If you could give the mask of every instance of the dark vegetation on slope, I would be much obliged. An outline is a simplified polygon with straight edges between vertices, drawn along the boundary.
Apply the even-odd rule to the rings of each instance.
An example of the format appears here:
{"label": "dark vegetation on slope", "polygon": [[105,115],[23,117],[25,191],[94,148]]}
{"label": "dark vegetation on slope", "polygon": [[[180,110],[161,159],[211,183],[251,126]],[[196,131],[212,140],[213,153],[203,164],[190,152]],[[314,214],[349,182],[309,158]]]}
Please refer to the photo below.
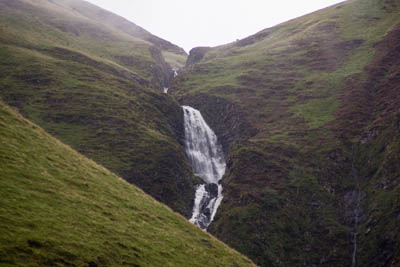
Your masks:
{"label": "dark vegetation on slope", "polygon": [[254,266],[249,260],[203,231],[191,224],[184,218],[130,184],[66,146],[0,102],[0,266],[187,266],[188,262],[193,266]]}
{"label": "dark vegetation on slope", "polygon": [[[358,266],[395,266],[399,264],[399,149],[399,29],[399,2],[394,0],[353,0],[271,28],[239,41],[218,48],[200,48],[192,51],[186,69],[174,81],[172,91],[179,102],[199,109],[220,138],[227,156],[228,168],[224,181],[225,198],[209,231],[264,266],[350,266],[354,246],[352,237],[357,236],[356,259]],[[84,2],[72,0],[0,0],[0,96],[24,115],[64,142],[142,188],[186,216],[190,215],[195,181],[180,144],[183,134],[182,112],[177,102],[160,92],[170,81],[172,67],[182,67],[186,55],[177,47],[148,33],[130,22]],[[111,265],[121,252],[111,253],[110,241],[94,240],[93,246],[83,240],[91,248],[80,251],[80,247],[57,251],[57,240],[23,239],[21,229],[29,229],[30,225],[12,229],[14,222],[3,220],[10,231],[4,234],[1,244],[11,244],[6,250],[10,265],[20,255],[34,255],[33,262],[42,261],[50,265],[63,264],[56,259],[72,263],[75,255],[79,265],[92,261],[99,265]],[[107,214],[94,220],[103,222],[82,228],[103,233]],[[13,209],[12,198],[4,198],[4,218],[8,218]],[[156,252],[157,256],[142,260],[142,264],[162,261],[157,257],[165,252]],[[98,243],[108,256],[97,258]],[[142,216],[157,223],[161,223],[152,213]],[[29,218],[29,214],[15,211],[15,217]],[[45,256],[40,250],[41,246],[46,248],[54,256]],[[64,228],[49,229],[48,237]],[[105,213],[114,212],[115,205],[110,204]],[[28,170],[22,169],[20,175],[29,177]],[[158,233],[144,239],[154,241]],[[43,193],[51,195],[55,186]],[[134,245],[128,245],[129,258]],[[147,232],[152,232],[154,225],[150,224]],[[21,234],[18,239],[9,233]],[[127,218],[130,210],[120,216]],[[39,235],[42,228],[31,233]],[[89,215],[95,209],[87,207]],[[44,218],[48,213],[37,213]],[[150,244],[139,245],[150,249]],[[6,163],[11,158],[5,154]]]}
{"label": "dark vegetation on slope", "polygon": [[193,176],[180,143],[183,137],[183,115],[179,104],[171,98],[161,93],[163,87],[167,85],[172,74],[172,66],[179,64],[179,60],[186,57],[183,50],[170,43],[152,35],[134,24],[83,1],[69,0],[50,1],[46,0],[1,0],[0,5],[0,97],[9,104],[19,109],[22,114],[65,143],[131,182],[138,185],[148,193],[186,216],[190,216],[194,194],[194,186],[197,180]]}
{"label": "dark vegetation on slope", "polygon": [[[360,249],[359,266],[395,266],[400,264],[399,246],[400,242],[399,224],[400,220],[400,187],[399,183],[400,171],[400,97],[399,93],[400,87],[400,25],[397,25],[383,40],[375,45],[376,54],[372,62],[365,68],[366,80],[356,78],[350,82],[352,86],[347,99],[357,99],[358,105],[346,103],[341,110],[340,116],[347,117],[348,129],[358,130],[354,126],[362,127],[361,136],[357,145],[357,151],[356,158],[359,175],[362,179],[362,203],[361,208],[363,212],[359,229],[359,245]],[[360,105],[360,99],[369,100],[365,105]],[[350,111],[354,116],[346,116]],[[358,93],[359,97],[355,97]]]}
{"label": "dark vegetation on slope", "polygon": [[200,51],[199,59],[182,71],[173,84],[171,91],[182,104],[189,104],[201,111],[209,124],[222,139],[228,160],[228,169],[224,179],[224,200],[210,229],[213,234],[251,258],[261,266],[351,266],[354,244],[351,237],[357,236],[356,266],[398,266],[400,262],[399,202],[400,198],[399,140],[399,74],[400,2],[392,0],[352,0],[263,31],[255,35],[224,46]]}

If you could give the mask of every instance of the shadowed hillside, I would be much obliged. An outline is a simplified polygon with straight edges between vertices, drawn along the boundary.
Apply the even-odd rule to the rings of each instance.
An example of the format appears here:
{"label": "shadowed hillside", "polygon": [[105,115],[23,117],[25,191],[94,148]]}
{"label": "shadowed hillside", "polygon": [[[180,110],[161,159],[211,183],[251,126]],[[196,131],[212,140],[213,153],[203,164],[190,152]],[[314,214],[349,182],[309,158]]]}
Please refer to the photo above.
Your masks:
{"label": "shadowed hillside", "polygon": [[7,266],[187,266],[188,261],[193,266],[254,266],[249,260],[188,222],[183,218],[141,191],[105,169],[72,150],[0,102],[0,266]]}
{"label": "shadowed hillside", "polygon": [[213,48],[199,48],[191,50],[187,65],[174,82],[170,91],[183,104],[187,104],[199,109],[221,140],[228,158],[228,170],[223,180],[225,192],[224,200],[210,229],[212,233],[263,266],[398,266],[400,262],[399,202],[400,198],[399,140],[400,38],[400,2],[393,0],[352,0],[279,25],[233,43]]}
{"label": "shadowed hillside", "polygon": [[[173,79],[173,68],[182,67],[187,56],[182,49],[151,34],[127,20],[80,0],[0,0],[0,97],[50,134],[149,193],[186,217],[190,216],[197,178],[193,176],[182,146],[184,135],[181,103],[199,109],[223,146],[227,162],[227,171],[223,178],[224,198],[209,231],[262,266],[398,266],[400,262],[400,168],[400,76],[400,2],[396,0],[351,0],[259,32],[247,38],[216,48],[200,47],[192,50],[179,76]],[[236,265],[212,252],[217,244],[152,200],[144,203],[144,195],[68,149],[69,156],[45,142],[51,137],[40,137],[43,132],[20,118],[7,108],[2,107],[2,176],[2,207],[1,263],[16,265],[21,255],[36,263],[51,265],[130,265],[163,265],[165,259],[171,259],[170,267],[199,261],[199,267],[217,258],[215,265]],[[160,92],[168,86],[173,97]],[[192,247],[186,237],[197,240]]]}
{"label": "shadowed hillside", "polygon": [[19,109],[22,114],[65,143],[143,189],[185,216],[190,216],[196,180],[193,176],[180,143],[183,137],[183,113],[177,102],[161,93],[173,75],[172,66],[176,66],[187,56],[182,49],[149,33],[136,25],[124,19],[83,1],[73,0],[0,0],[0,95],[5,102]]}

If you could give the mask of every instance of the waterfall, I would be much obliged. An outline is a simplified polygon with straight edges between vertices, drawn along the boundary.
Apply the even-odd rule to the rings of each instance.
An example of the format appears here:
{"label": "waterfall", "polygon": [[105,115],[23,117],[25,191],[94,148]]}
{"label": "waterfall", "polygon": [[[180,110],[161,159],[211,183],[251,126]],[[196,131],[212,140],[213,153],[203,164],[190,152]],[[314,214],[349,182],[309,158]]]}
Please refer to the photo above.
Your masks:
{"label": "waterfall", "polygon": [[183,106],[184,113],[185,143],[185,151],[195,174],[201,178],[205,183],[198,186],[195,195],[195,201],[192,214],[190,221],[203,229],[207,228],[213,220],[223,197],[222,192],[222,186],[219,182],[225,172],[226,166],[221,146],[218,142],[217,137],[204,120],[200,112],[197,110],[188,106]]}
{"label": "waterfall", "polygon": [[178,68],[173,68],[172,70],[173,74],[173,78],[176,78],[178,75],[178,73],[180,69]]}

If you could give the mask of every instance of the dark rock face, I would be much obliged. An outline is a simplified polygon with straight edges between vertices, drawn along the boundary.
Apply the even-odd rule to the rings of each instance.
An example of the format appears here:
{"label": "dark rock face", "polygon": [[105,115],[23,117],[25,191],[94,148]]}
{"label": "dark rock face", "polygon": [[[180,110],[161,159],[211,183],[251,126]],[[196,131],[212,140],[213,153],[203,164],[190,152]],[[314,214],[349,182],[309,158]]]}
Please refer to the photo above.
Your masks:
{"label": "dark rock face", "polygon": [[197,48],[193,48],[189,53],[188,60],[187,58],[186,66],[190,66],[202,60],[204,56],[211,48],[209,47],[195,47]]}
{"label": "dark rock face", "polygon": [[198,94],[196,95],[179,99],[180,103],[191,106],[201,111],[204,118],[216,134],[223,148],[225,155],[227,155],[235,143],[240,140],[246,139],[256,134],[257,130],[247,121],[245,111],[238,105],[223,98],[202,94]]}
{"label": "dark rock face", "polygon": [[208,206],[210,203],[210,201],[218,196],[218,185],[216,184],[211,184],[205,184],[205,189],[209,194],[208,198],[203,202],[202,202],[200,206],[200,210],[202,211],[202,214],[208,219],[197,221],[199,227],[203,229],[207,229],[207,227],[210,221],[210,219],[212,215],[212,211]]}
{"label": "dark rock face", "polygon": [[144,38],[144,39],[150,42],[156,47],[161,50],[169,51],[172,52],[183,55],[187,55],[187,53],[181,48],[171,43],[170,42],[153,35],[149,35]]}
{"label": "dark rock face", "polygon": [[210,193],[210,197],[213,198],[217,197],[218,193],[218,185],[216,184],[207,184],[206,187],[207,191]]}
{"label": "dark rock face", "polygon": [[155,80],[154,83],[158,84],[161,90],[165,87],[169,87],[170,80],[173,76],[173,71],[170,65],[167,63],[162,55],[161,50],[153,46],[151,47],[150,48],[150,52],[152,56],[152,57],[156,63],[152,68],[153,74]]}

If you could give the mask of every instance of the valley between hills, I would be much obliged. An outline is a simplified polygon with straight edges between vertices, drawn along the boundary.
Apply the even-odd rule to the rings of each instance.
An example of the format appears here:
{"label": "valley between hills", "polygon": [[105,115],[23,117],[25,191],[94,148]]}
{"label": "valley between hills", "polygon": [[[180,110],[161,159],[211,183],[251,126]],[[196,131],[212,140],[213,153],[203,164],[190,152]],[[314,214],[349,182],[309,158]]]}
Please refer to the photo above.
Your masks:
{"label": "valley between hills", "polygon": [[[0,266],[353,266],[400,266],[400,0],[351,0],[278,25],[232,43],[216,47],[196,47],[188,54],[181,48],[116,15],[81,0],[0,0]],[[226,163],[220,183],[223,199],[206,233],[188,221],[192,216],[196,189],[205,182],[195,174],[187,155],[184,111],[182,105],[197,109],[218,138]]]}

